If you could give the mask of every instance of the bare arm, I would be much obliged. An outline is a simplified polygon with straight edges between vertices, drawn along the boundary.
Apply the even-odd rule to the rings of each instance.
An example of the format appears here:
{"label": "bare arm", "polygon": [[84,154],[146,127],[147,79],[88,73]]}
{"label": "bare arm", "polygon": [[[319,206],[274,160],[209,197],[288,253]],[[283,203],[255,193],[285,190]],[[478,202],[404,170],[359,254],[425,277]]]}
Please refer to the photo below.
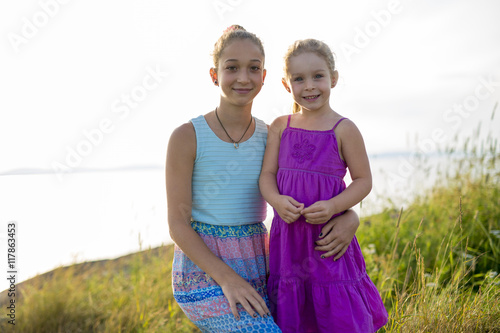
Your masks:
{"label": "bare arm", "polygon": [[166,165],[166,184],[168,208],[168,218],[170,237],[193,262],[216,281],[221,287],[229,302],[232,311],[235,317],[239,318],[236,303],[240,303],[252,317],[255,313],[254,309],[262,316],[268,315],[269,311],[263,299],[251,285],[220,259],[212,253],[201,238],[191,226],[192,195],[191,191],[192,177],[196,152],[196,138],[192,124],[188,123],[176,129],[171,135],[168,146]]}
{"label": "bare arm", "polygon": [[303,204],[298,202],[293,198],[289,196],[281,195],[278,189],[277,182],[278,160],[281,136],[282,131],[286,126],[287,117],[279,117],[273,122],[269,128],[266,148],[261,173],[259,180],[259,188],[264,198],[278,213],[283,220],[288,223],[295,222],[300,216],[300,211],[304,208]]}
{"label": "bare arm", "polygon": [[367,196],[371,190],[372,184],[372,180],[369,162],[366,151],[363,139],[360,132],[353,122],[349,120],[344,120],[338,128],[337,137],[342,139],[339,142],[339,148],[348,166],[352,182],[343,192],[329,200],[319,201],[306,208],[301,212],[306,218],[308,222],[315,224],[323,223],[329,220],[331,216],[344,211],[354,206]]}

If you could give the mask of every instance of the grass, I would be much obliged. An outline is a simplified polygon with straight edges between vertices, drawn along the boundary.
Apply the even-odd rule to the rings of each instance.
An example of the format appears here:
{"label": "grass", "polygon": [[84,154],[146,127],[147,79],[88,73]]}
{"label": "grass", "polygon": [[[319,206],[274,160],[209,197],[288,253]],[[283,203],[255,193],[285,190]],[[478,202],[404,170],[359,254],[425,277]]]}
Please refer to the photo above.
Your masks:
{"label": "grass", "polygon": [[451,148],[444,149],[444,154],[449,163],[434,170],[441,181],[417,197],[405,210],[387,209],[383,212],[364,219],[357,235],[364,252],[368,273],[379,289],[390,315],[388,324],[380,332],[500,332],[500,232],[500,176],[498,142],[489,136],[480,144],[466,140],[460,154]]}
{"label": "grass", "polygon": [[[174,247],[170,245],[141,252],[114,260],[82,264],[61,268],[18,285],[20,293],[17,307],[15,332],[51,333],[66,332],[196,332],[195,326],[188,321],[173,299],[171,285],[171,263]],[[14,332],[13,327],[7,323],[7,317],[0,320],[0,332]]]}
{"label": "grass", "polygon": [[[481,145],[467,140],[459,156],[452,148],[443,150],[453,160],[442,170],[436,170],[443,181],[424,192],[405,208],[389,207],[380,213],[363,218],[357,235],[365,256],[368,273],[378,288],[389,312],[389,323],[379,332],[500,332],[500,206],[500,176],[498,143],[489,138]],[[58,269],[18,285],[21,296],[17,299],[15,332],[199,332],[181,311],[172,297],[171,280],[171,267],[173,246],[169,245],[113,260],[75,265]],[[3,316],[0,320],[0,331],[5,332],[14,331]]]}

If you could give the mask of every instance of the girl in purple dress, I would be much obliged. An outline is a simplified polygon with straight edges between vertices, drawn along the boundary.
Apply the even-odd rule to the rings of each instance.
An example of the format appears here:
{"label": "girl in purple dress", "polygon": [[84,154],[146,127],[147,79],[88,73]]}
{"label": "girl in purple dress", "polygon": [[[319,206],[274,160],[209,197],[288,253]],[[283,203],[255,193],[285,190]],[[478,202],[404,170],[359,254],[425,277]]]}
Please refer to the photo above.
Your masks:
{"label": "girl in purple dress", "polygon": [[[314,244],[322,235],[323,225],[359,202],[370,192],[372,184],[370,167],[362,136],[353,122],[343,117],[331,108],[329,102],[331,89],[337,84],[338,77],[332,52],[325,43],[312,39],[296,41],[289,49],[285,57],[285,76],[282,81],[285,88],[294,97],[294,115],[278,117],[270,126],[265,154],[259,184],[263,195],[275,212],[270,234],[270,276],[268,282],[268,292],[273,317],[283,332],[375,332],[387,323],[387,313],[377,289],[366,273],[365,264],[359,245],[355,237],[346,245],[333,260],[320,251],[314,250]],[[348,167],[353,182],[347,188],[343,180]]]}
{"label": "girl in purple dress", "polygon": [[[268,270],[268,236],[266,226],[262,223],[266,214],[266,204],[259,191],[258,183],[266,142],[268,128],[264,122],[252,116],[252,103],[261,90],[266,75],[264,49],[260,39],[240,26],[235,25],[228,28],[214,45],[213,55],[214,67],[210,69],[210,77],[220,96],[219,104],[210,111],[193,119],[175,129],[169,140],[166,163],[166,180],[169,232],[176,245],[172,267],[172,286],[174,298],[190,320],[204,332],[281,332],[269,313],[266,285]],[[319,248],[326,251],[325,256],[335,255],[346,239],[351,239],[359,223],[355,212],[349,212],[325,225]]]}

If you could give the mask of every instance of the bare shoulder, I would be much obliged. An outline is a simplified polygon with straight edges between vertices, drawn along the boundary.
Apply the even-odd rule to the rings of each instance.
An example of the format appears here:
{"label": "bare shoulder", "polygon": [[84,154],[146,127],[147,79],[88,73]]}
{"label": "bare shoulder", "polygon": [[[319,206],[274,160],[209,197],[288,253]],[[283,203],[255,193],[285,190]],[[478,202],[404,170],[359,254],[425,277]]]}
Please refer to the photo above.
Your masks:
{"label": "bare shoulder", "polygon": [[280,116],[275,119],[271,124],[269,128],[269,130],[270,130],[276,133],[280,133],[280,135],[287,126],[288,116],[289,115],[283,115],[285,116]]}
{"label": "bare shoulder", "polygon": [[272,123],[271,126],[282,126],[286,127],[288,118],[288,115],[278,116]]}
{"label": "bare shoulder", "polygon": [[175,129],[172,133],[171,137],[187,139],[190,137],[195,138],[195,130],[193,125],[190,121],[181,125]]}
{"label": "bare shoulder", "polygon": [[341,121],[338,125],[335,130],[336,134],[342,137],[350,137],[353,135],[360,135],[360,132],[358,128],[353,121],[347,118]]}
{"label": "bare shoulder", "polygon": [[171,135],[170,140],[174,140],[177,141],[181,140],[194,141],[196,140],[196,135],[194,127],[192,123],[188,122],[181,125],[175,129],[174,130]]}
{"label": "bare shoulder", "polygon": [[169,140],[168,149],[169,153],[179,154],[182,153],[195,154],[196,150],[196,135],[194,127],[190,121],[181,125],[174,130],[171,135]]}

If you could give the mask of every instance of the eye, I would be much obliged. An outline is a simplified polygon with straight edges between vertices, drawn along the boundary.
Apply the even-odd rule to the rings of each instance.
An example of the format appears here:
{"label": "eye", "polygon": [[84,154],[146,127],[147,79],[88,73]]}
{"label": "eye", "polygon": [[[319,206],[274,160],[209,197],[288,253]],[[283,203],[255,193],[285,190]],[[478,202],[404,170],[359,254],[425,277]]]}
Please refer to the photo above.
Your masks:
{"label": "eye", "polygon": [[303,78],[301,77],[297,77],[293,79],[293,81],[298,82],[303,81]]}
{"label": "eye", "polygon": [[321,78],[325,76],[322,74],[316,74],[315,77],[316,79],[320,79]]}
{"label": "eye", "polygon": [[261,68],[258,66],[252,66],[251,69],[252,71],[256,72],[260,71]]}
{"label": "eye", "polygon": [[237,67],[235,66],[228,66],[227,65],[226,70],[232,71],[236,71],[237,69]]}

